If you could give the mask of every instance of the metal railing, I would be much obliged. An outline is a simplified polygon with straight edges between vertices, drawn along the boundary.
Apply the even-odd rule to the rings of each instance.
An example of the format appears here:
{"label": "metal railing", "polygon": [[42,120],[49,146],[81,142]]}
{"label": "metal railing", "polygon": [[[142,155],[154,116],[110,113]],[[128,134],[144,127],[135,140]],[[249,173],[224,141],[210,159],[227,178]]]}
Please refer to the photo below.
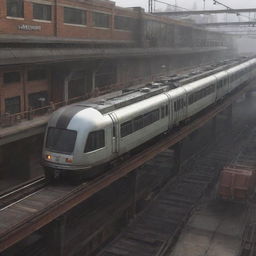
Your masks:
{"label": "metal railing", "polygon": [[128,83],[123,83],[115,84],[103,87],[97,88],[93,91],[82,95],[77,97],[72,98],[67,101],[56,102],[50,101],[49,105],[38,108],[34,108],[30,107],[28,110],[14,114],[6,113],[0,115],[0,127],[9,127],[20,123],[25,120],[32,120],[36,117],[45,116],[43,115],[48,115],[59,108],[73,103],[85,100],[90,98],[94,98],[102,95],[116,91],[127,88],[131,86],[138,85],[141,83],[152,81],[166,74],[167,73],[156,74],[158,75],[153,75],[146,77],[140,77],[132,80]]}

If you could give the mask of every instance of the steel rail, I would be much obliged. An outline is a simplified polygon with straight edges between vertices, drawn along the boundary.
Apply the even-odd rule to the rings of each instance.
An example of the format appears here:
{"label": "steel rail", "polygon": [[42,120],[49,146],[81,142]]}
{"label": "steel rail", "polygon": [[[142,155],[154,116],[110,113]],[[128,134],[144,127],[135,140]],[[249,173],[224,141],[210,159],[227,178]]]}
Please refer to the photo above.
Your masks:
{"label": "steel rail", "polygon": [[7,206],[12,203],[22,198],[27,195],[28,195],[45,186],[46,184],[45,178],[42,176],[39,177],[23,183],[5,191],[0,193],[0,209]]}
{"label": "steel rail", "polygon": [[1,199],[4,195],[11,193],[14,190],[16,190],[21,188],[27,185],[28,185],[32,182],[37,182],[35,181],[39,180],[43,178],[43,176],[40,176],[29,180],[13,186],[7,189],[1,190],[0,191],[0,201]]}
{"label": "steel rail", "polygon": [[79,186],[70,193],[62,198],[59,202],[56,202],[52,205],[45,208],[32,216],[29,221],[25,220],[16,225],[12,230],[6,230],[0,238],[0,252],[1,252],[13,245],[52,221],[96,193],[107,187],[119,179],[131,172],[156,156],[156,155],[174,145],[205,124],[219,113],[224,110],[241,96],[252,88],[252,83],[249,83],[239,90],[229,96],[220,103],[209,109],[207,113],[186,125],[177,132],[171,134],[163,138],[156,144],[136,155],[132,157],[127,161],[114,168],[103,176],[100,177],[88,184],[83,184]]}

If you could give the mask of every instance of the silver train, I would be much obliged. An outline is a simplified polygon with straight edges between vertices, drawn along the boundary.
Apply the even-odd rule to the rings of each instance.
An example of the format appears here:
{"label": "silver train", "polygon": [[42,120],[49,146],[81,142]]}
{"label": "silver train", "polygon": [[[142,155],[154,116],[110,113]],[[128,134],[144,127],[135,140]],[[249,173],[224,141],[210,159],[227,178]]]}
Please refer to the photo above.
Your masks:
{"label": "silver train", "polygon": [[[176,126],[181,122],[190,118],[217,101],[223,98],[242,84],[251,79],[255,76],[256,64],[256,59],[251,59],[233,67],[210,76],[171,90],[166,90],[156,88],[155,91],[163,90],[154,96],[146,97],[148,92],[145,88],[136,94],[129,94],[121,96],[105,102],[100,102],[97,104],[90,104],[83,102],[78,103],[64,107],[54,112],[49,120],[45,136],[42,156],[46,177],[53,177],[56,172],[62,173],[71,173],[92,172],[94,167],[107,163],[119,157],[141,145],[155,137],[171,129]],[[141,100],[136,102],[136,97]]]}

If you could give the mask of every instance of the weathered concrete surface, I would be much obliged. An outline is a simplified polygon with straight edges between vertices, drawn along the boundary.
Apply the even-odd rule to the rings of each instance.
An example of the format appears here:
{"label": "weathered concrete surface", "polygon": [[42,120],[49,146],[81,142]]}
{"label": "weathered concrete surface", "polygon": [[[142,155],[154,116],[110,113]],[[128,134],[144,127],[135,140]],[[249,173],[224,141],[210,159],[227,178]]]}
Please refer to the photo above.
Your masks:
{"label": "weathered concrete surface", "polygon": [[192,216],[183,231],[178,241],[174,250],[169,256],[236,256],[239,250],[242,233],[245,221],[246,209],[245,205],[228,202],[224,202],[214,199],[205,205],[201,205]]}
{"label": "weathered concrete surface", "polygon": [[49,115],[47,115],[43,116],[37,117],[32,120],[23,121],[13,126],[2,128],[0,130],[0,146],[16,141],[22,139],[35,135],[43,133],[45,129],[47,122],[49,118]]}
{"label": "weathered concrete surface", "polygon": [[22,64],[35,63],[47,63],[51,62],[53,63],[61,61],[76,61],[96,59],[109,58],[114,59],[112,58],[137,57],[135,58],[141,57],[152,56],[150,57],[159,56],[184,55],[204,53],[224,53],[229,50],[225,47],[200,47],[166,48],[120,48],[112,49],[104,48],[100,49],[95,49],[73,48],[75,49],[55,48],[46,47],[44,48],[7,48],[0,49],[0,65]]}

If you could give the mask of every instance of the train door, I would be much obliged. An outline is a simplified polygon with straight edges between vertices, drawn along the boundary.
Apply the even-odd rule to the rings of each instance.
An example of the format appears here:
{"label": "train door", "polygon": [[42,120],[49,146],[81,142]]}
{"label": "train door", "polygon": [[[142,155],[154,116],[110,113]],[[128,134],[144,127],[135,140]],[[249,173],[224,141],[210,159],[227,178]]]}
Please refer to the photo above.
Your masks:
{"label": "train door", "polygon": [[178,97],[173,100],[173,118],[174,124],[179,124],[179,122],[183,120],[186,114],[186,101],[184,97],[182,96]]}
{"label": "train door", "polygon": [[171,129],[172,127],[172,108],[171,104],[172,100],[171,96],[167,93],[165,93],[166,97],[167,97],[167,101],[165,105],[165,109],[166,113],[168,116],[168,129]]}
{"label": "train door", "polygon": [[185,89],[184,91],[184,96],[182,98],[182,112],[181,121],[185,119],[187,114],[187,100],[185,92]]}
{"label": "train door", "polygon": [[119,150],[119,140],[120,136],[119,131],[119,124],[117,116],[116,117],[115,113],[110,113],[109,115],[112,121],[112,153],[114,153],[118,154]]}

